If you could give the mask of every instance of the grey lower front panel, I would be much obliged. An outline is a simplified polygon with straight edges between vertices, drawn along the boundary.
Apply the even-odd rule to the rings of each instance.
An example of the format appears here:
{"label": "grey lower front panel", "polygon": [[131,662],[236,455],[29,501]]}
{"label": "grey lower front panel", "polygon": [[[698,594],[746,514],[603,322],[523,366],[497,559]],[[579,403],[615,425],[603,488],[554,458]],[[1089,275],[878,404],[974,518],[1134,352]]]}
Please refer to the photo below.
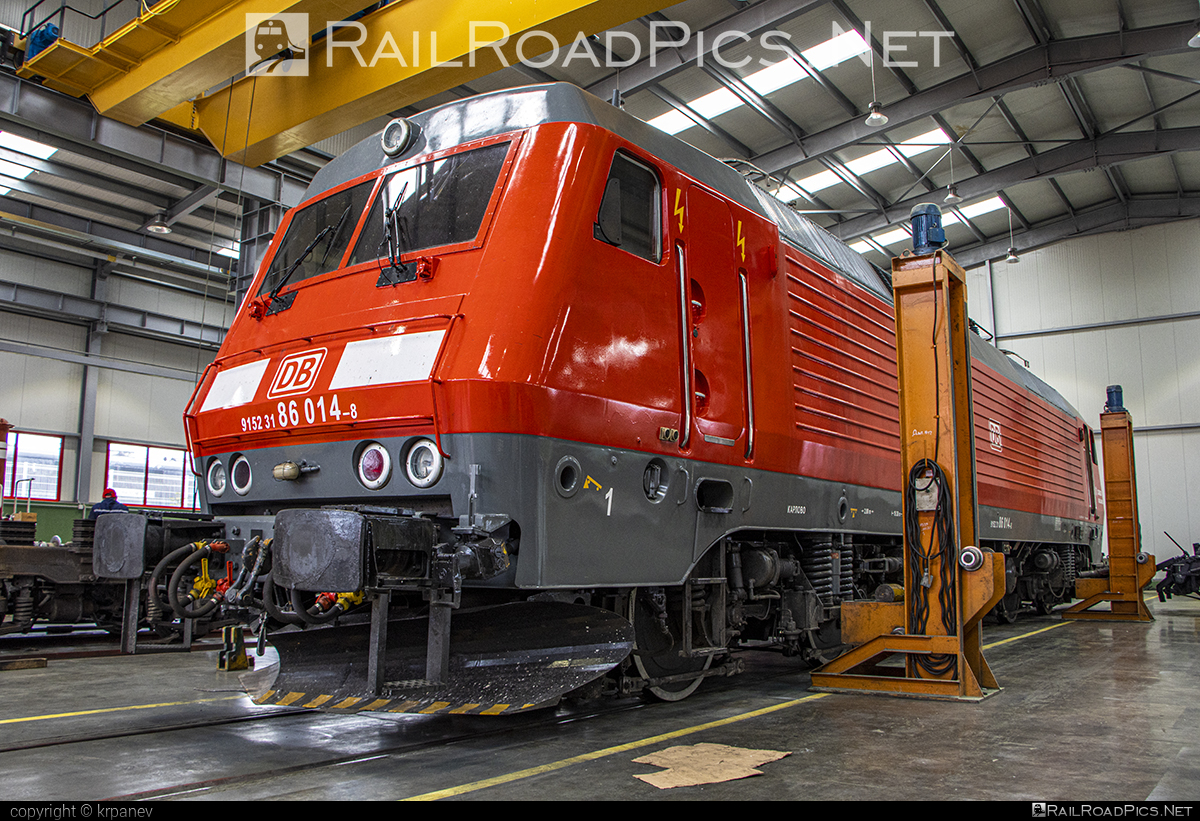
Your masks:
{"label": "grey lower front panel", "polygon": [[[680,583],[707,548],[729,532],[749,530],[800,531],[898,535],[900,531],[900,497],[897,493],[745,468],[739,468],[554,440],[535,440],[537,451],[525,457],[529,470],[537,475],[538,505],[527,513],[535,516],[540,537],[531,563],[524,535],[517,579],[519,584],[534,586],[582,586]],[[564,489],[561,478],[564,460],[578,471],[573,489]],[[661,488],[654,494],[647,493],[645,477],[657,464]]]}
{"label": "grey lower front panel", "polygon": [[[417,489],[404,477],[404,456],[417,437],[375,439],[388,450],[395,468],[385,486],[369,491],[357,478],[353,462],[362,442],[338,442],[241,452],[251,464],[255,480],[249,492],[240,498],[228,490],[212,507],[222,518],[253,513],[262,522],[284,508],[359,505],[405,508],[450,516],[467,514],[474,466],[475,512],[508,515],[520,528],[515,583],[527,589],[679,584],[703,553],[722,536],[737,531],[775,531],[800,534],[838,532],[863,536],[899,537],[902,529],[900,493],[766,471],[528,435],[508,434],[456,434],[440,437],[446,457],[443,477],[429,489]],[[980,538],[1013,541],[1071,541],[1061,519],[1056,531],[1053,519],[982,509]],[[272,481],[272,465],[303,460],[321,467],[297,481]]]}

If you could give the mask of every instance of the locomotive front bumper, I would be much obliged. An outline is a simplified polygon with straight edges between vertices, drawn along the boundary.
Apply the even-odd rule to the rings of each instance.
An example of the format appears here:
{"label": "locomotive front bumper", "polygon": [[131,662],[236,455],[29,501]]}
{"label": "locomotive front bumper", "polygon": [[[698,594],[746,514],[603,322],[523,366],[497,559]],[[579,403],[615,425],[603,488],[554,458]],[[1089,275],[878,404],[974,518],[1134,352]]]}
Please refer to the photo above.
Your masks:
{"label": "locomotive front bumper", "polygon": [[296,509],[281,511],[275,518],[274,581],[285,588],[313,592],[355,592],[365,588],[443,591],[457,596],[463,579],[489,579],[510,568],[508,545],[504,539],[491,535],[509,522],[506,516],[474,516],[475,521],[451,528],[423,516],[347,509]]}

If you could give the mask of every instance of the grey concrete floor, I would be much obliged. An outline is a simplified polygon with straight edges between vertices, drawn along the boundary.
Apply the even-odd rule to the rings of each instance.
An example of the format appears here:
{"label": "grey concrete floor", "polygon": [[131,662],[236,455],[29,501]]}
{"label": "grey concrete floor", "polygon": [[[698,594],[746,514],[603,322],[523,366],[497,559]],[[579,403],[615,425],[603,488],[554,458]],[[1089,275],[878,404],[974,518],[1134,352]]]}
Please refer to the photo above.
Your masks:
{"label": "grey concrete floor", "polygon": [[[1200,799],[1200,600],[1179,599],[1150,603],[1154,623],[1063,622],[1055,617],[1023,617],[1016,625],[985,627],[986,656],[1003,690],[980,704],[810,692],[808,672],[792,660],[765,653],[746,654],[747,672],[740,677],[708,680],[692,698],[676,704],[649,704],[631,699],[573,713],[565,709],[505,717],[291,714],[253,705],[239,694],[234,676],[215,672],[215,653],[51,661],[45,669],[0,672],[0,749],[41,742],[48,746],[0,752],[0,795],[10,801],[86,800],[132,796],[187,799],[390,800],[421,796],[466,800],[907,800],[964,799],[1042,801],[1195,801]],[[762,775],[730,782],[661,790],[633,777],[659,769],[632,759],[670,747],[703,743],[789,752],[788,756],[760,767]]]}

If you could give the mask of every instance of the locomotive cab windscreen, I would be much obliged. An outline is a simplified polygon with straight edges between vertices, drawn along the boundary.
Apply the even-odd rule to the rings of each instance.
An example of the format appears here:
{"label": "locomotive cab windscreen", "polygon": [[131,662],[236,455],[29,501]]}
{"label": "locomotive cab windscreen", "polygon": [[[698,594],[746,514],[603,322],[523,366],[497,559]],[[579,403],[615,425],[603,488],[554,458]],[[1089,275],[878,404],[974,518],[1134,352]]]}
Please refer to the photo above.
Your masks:
{"label": "locomotive cab windscreen", "polygon": [[[502,142],[451,154],[436,160],[421,162],[392,172],[382,177],[340,189],[297,210],[264,275],[256,295],[260,297],[291,294],[304,281],[359,264],[386,260],[398,265],[400,256],[418,251],[470,243],[478,234],[511,143]],[[290,302],[270,308],[271,314],[290,307]],[[371,206],[364,225],[358,228],[369,202]]]}

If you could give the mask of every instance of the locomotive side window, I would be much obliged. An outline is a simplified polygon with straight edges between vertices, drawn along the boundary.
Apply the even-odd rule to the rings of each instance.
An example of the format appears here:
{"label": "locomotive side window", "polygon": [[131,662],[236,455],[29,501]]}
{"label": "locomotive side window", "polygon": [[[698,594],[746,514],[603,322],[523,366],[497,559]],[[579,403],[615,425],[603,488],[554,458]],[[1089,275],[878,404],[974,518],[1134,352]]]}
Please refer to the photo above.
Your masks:
{"label": "locomotive side window", "polygon": [[391,211],[396,215],[401,253],[471,241],[478,233],[508,152],[509,143],[505,142],[451,155],[439,160],[424,163],[396,172],[386,180],[372,208],[350,260],[350,265],[376,260],[387,255],[387,220]]}
{"label": "locomotive side window", "polygon": [[338,192],[305,207],[294,216],[264,278],[259,294],[270,293],[278,284],[282,276],[295,266],[285,284],[293,284],[334,270],[339,267],[361,215],[366,207],[374,182],[370,181]]}
{"label": "locomotive side window", "polygon": [[661,235],[658,216],[660,196],[658,178],[652,169],[618,152],[614,158],[593,232],[595,238],[621,248],[638,256],[657,262],[661,257]]}

